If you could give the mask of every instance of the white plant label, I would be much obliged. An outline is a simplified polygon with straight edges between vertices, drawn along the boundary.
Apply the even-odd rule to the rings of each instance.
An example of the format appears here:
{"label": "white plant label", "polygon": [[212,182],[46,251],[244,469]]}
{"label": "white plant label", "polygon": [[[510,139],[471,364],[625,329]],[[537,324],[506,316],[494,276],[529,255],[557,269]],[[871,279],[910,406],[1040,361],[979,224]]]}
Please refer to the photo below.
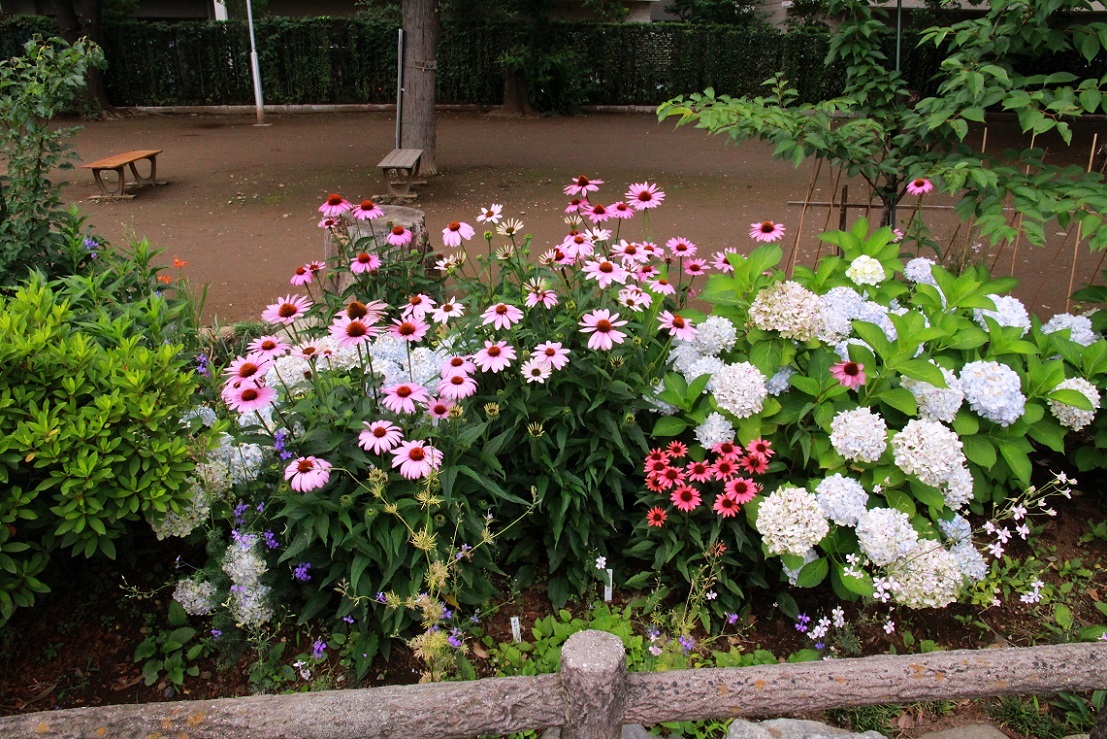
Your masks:
{"label": "white plant label", "polygon": [[510,623],[513,641],[519,644],[522,640],[520,619],[516,616],[510,617]]}
{"label": "white plant label", "polygon": [[607,581],[604,587],[604,602],[611,602],[613,598],[613,569],[606,569]]}

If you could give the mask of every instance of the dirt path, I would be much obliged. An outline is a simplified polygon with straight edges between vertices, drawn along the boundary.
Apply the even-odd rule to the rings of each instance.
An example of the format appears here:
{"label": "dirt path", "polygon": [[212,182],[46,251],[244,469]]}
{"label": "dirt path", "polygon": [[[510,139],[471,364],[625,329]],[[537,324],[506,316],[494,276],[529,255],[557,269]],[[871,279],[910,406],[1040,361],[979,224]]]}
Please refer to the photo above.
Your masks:
{"label": "dirt path", "polygon": [[[295,267],[324,253],[316,208],[331,191],[359,200],[385,191],[376,164],[393,147],[394,119],[388,112],[267,116],[268,126],[255,127],[251,116],[139,116],[88,124],[72,141],[83,162],[136,148],[160,148],[159,173],[170,185],[141,192],[133,201],[97,203],[86,199],[96,191],[87,169],[58,172],[65,200],[77,204],[99,232],[118,244],[132,233],[166,250],[165,257],[188,260],[187,274],[195,284],[210,284],[206,318],[227,321],[255,318],[266,304],[289,291],[288,278]],[[450,220],[474,221],[479,208],[493,202],[504,203],[504,215],[520,218],[541,247],[562,240],[562,186],[582,172],[609,182],[601,191],[605,203],[621,198],[627,184],[644,180],[658,183],[668,195],[652,222],[656,240],[683,235],[710,252],[728,246],[749,247],[748,224],[770,217],[790,227],[784,243],[787,253],[799,226],[801,208],[785,204],[805,197],[813,170],[771,160],[769,146],[752,142],[736,148],[692,128],[679,129],[646,114],[597,114],[555,119],[505,119],[473,113],[442,113],[439,119],[438,157],[441,174],[420,189],[415,206],[425,210],[432,237]],[[1052,252],[1020,246],[1017,271],[1026,281],[1016,293],[1029,303],[1039,291],[1037,312],[1046,316],[1065,307],[1072,241],[1050,267]],[[820,245],[815,236],[827,221],[827,210],[808,211],[800,241],[800,261],[811,261]],[[1092,276],[1100,257],[1081,249],[1076,270],[1077,287]],[[824,170],[811,199],[826,200],[833,185]],[[1018,133],[1001,129],[990,136],[993,142]],[[999,262],[1004,273],[1010,268],[1010,248]],[[1076,151],[1087,153],[1078,131]]]}

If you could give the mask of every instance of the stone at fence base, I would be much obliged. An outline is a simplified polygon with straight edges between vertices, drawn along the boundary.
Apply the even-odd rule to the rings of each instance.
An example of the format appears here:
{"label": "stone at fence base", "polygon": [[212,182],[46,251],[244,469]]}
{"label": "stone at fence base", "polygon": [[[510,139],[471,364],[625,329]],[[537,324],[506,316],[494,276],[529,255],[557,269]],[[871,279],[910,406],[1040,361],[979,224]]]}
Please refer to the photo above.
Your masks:
{"label": "stone at fence base", "polygon": [[[620,739],[653,739],[653,736],[643,727],[639,725],[624,725],[622,728]],[[554,727],[545,730],[540,736],[540,739],[560,739],[561,732],[559,727]]]}
{"label": "stone at fence base", "polygon": [[1007,739],[1007,735],[995,727],[989,724],[973,724],[921,735],[920,739]]}
{"label": "stone at fence base", "polygon": [[737,718],[729,728],[726,739],[888,739],[883,735],[873,731],[858,733],[814,721],[791,719],[774,719],[758,723]]}

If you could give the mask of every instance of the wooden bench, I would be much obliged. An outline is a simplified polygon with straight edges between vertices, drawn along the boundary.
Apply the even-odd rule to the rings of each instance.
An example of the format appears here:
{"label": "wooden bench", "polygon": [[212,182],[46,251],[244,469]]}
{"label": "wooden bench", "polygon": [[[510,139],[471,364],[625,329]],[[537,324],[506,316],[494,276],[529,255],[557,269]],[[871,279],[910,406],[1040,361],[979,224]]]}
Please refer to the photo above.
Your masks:
{"label": "wooden bench", "polygon": [[390,194],[396,197],[414,197],[411,189],[423,150],[419,149],[393,149],[378,165],[384,177],[386,185]]}
{"label": "wooden bench", "polygon": [[[128,187],[135,189],[143,187],[167,184],[163,181],[156,181],[156,157],[162,150],[134,150],[81,165],[82,168],[91,169],[95,180],[100,190],[100,195],[93,195],[92,199],[131,199],[135,196],[126,192]],[[115,171],[117,180],[112,187],[105,182],[101,174],[105,171]],[[149,175],[144,177],[137,170],[136,163],[146,159],[149,163]],[[124,168],[129,168],[134,181],[128,185]]]}

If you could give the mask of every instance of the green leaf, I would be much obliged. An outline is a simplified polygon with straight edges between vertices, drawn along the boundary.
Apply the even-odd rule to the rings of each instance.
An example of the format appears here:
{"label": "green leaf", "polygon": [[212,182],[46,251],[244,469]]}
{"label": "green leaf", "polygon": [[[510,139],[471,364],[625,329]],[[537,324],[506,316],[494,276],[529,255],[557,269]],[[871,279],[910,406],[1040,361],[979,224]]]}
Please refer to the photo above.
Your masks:
{"label": "green leaf", "polygon": [[1070,609],[1065,605],[1061,603],[1057,603],[1054,607],[1053,616],[1054,620],[1061,629],[1065,631],[1071,630],[1074,624],[1074,618]]}
{"label": "green leaf", "polygon": [[829,563],[825,557],[821,557],[805,565],[800,571],[797,578],[797,586],[803,588],[810,588],[815,587],[822,583],[827,576],[829,569]]}
{"label": "green leaf", "polygon": [[1045,397],[1061,403],[1086,411],[1092,411],[1096,410],[1087,397],[1082,393],[1076,390],[1068,389],[1055,389]]}
{"label": "green leaf", "polygon": [[683,432],[689,427],[689,423],[680,417],[672,416],[664,416],[659,418],[654,427],[652,434],[653,436],[668,437],[675,436]]}
{"label": "green leaf", "polygon": [[992,443],[986,438],[974,435],[963,435],[961,439],[965,455],[968,460],[986,470],[991,468],[996,463],[996,451]]}

